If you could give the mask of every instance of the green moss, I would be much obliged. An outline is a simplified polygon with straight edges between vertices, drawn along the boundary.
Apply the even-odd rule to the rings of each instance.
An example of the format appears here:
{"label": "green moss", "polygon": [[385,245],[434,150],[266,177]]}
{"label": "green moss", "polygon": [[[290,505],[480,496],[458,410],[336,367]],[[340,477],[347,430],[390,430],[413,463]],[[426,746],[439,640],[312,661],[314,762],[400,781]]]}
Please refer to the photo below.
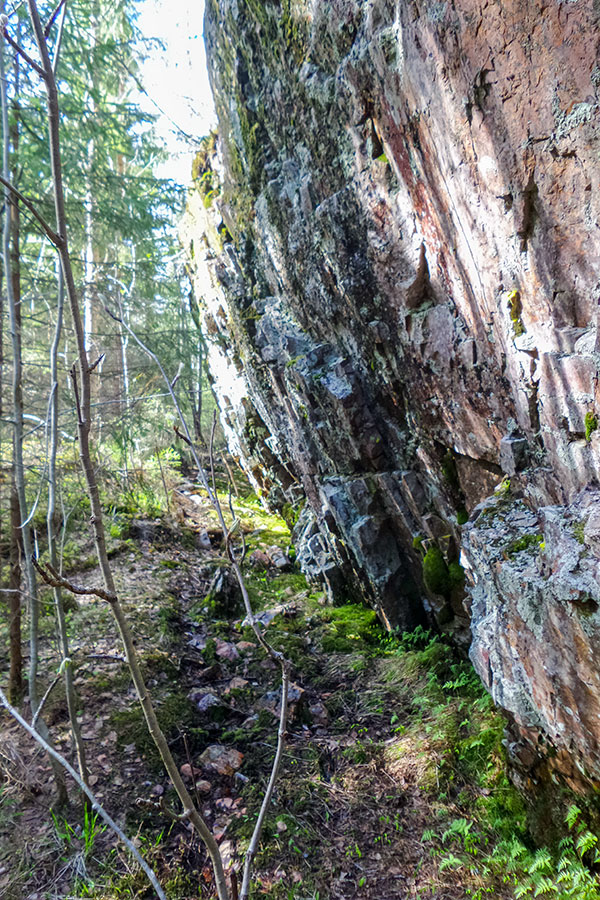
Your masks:
{"label": "green moss", "polygon": [[452,587],[461,587],[464,585],[465,577],[464,569],[458,561],[453,561],[448,566],[448,571],[450,582]]}
{"label": "green moss", "polygon": [[427,551],[423,560],[423,577],[427,588],[434,593],[446,596],[450,594],[452,587],[452,582],[447,565],[441,551],[437,545],[432,545]]}
{"label": "green moss", "polygon": [[469,518],[468,512],[464,506],[458,509],[456,514],[457,516],[457,523],[460,525],[465,525]]}
{"label": "green moss", "polygon": [[282,506],[281,514],[283,519],[291,532],[295,526],[304,507],[306,501],[304,500],[296,504],[286,503]]}
{"label": "green moss", "polygon": [[573,533],[579,544],[583,545],[585,542],[584,536],[586,520],[581,520],[574,522],[572,527]]}
{"label": "green moss", "polygon": [[418,535],[414,536],[412,543],[413,549],[418,550],[423,550],[423,543],[424,539],[423,535]]}
{"label": "green moss", "polygon": [[425,548],[423,546],[423,542],[425,539],[422,534],[416,534],[413,539],[413,550],[419,550],[423,553],[425,552]]}
{"label": "green moss", "polygon": [[585,426],[585,438],[587,442],[589,442],[593,433],[597,430],[598,426],[598,420],[596,415],[592,412],[588,411],[585,416],[584,422]]}
{"label": "green moss", "polygon": [[339,607],[328,608],[321,615],[322,620],[327,626],[321,642],[323,649],[327,652],[351,653],[377,644],[381,639],[382,631],[375,612],[367,607],[356,604],[347,604]]}
{"label": "green moss", "polygon": [[522,305],[520,292],[517,290],[511,290],[507,296],[507,303],[511,320],[513,327],[513,332],[515,336],[519,336],[526,332],[522,320]]}
{"label": "green moss", "polygon": [[217,662],[218,658],[216,652],[216,640],[213,638],[209,638],[206,643],[205,647],[203,651],[203,657],[204,661],[207,665],[211,665]]}
{"label": "green moss", "polygon": [[505,551],[508,556],[511,557],[520,552],[533,549],[539,549],[539,548],[543,541],[543,535],[537,533],[535,534],[527,534],[509,543]]}
{"label": "green moss", "polygon": [[216,150],[217,136],[217,132],[213,131],[202,139],[199,149],[192,163],[192,176],[194,180],[199,179],[208,168],[211,160]]}

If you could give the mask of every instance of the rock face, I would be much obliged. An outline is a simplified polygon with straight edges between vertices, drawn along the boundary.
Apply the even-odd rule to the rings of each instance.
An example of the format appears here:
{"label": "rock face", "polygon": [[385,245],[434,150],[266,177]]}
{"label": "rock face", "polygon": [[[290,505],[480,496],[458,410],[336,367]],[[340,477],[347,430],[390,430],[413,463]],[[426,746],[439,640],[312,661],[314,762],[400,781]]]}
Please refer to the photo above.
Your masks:
{"label": "rock face", "polygon": [[600,491],[588,488],[570,506],[546,506],[534,511],[523,501],[501,493],[479,505],[463,534],[463,557],[473,585],[470,594],[472,633],[471,657],[477,671],[496,702],[513,714],[519,736],[507,747],[517,765],[529,771],[542,743],[549,740],[555,751],[550,761],[550,769],[558,769],[575,790],[580,786],[582,773],[600,776],[600,618],[599,611],[600,588]]}
{"label": "rock face", "polygon": [[[593,0],[454,0],[322,0],[207,0],[206,38],[220,131],[198,156],[185,234],[215,388],[232,449],[269,502],[300,511],[296,537],[302,565],[337,597],[364,595],[388,624],[409,628],[431,615],[463,638],[472,631],[472,658],[495,698],[513,714],[522,734],[533,728],[600,779],[594,657],[599,636],[596,521],[598,496],[590,490],[600,471],[597,320],[600,289],[598,3]],[[559,544],[560,528],[585,518],[585,543]],[[479,512],[490,496],[505,507],[500,519]],[[545,550],[537,539],[512,556],[505,545],[539,533]],[[511,478],[510,494],[493,492],[505,474]],[[462,542],[467,573],[467,603],[459,560]]]}

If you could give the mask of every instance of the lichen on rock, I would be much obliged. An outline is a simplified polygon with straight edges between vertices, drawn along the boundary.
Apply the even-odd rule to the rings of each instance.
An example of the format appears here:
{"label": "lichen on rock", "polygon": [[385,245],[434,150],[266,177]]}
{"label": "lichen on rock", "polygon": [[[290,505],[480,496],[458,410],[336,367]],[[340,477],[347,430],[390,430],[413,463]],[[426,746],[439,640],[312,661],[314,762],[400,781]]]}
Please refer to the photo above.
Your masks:
{"label": "lichen on rock", "polygon": [[[410,628],[430,616],[465,640],[472,628],[475,657],[487,626],[497,629],[487,662],[477,664],[498,702],[560,744],[561,733],[536,682],[508,663],[505,631],[525,623],[537,640],[552,641],[570,663],[563,668],[564,692],[577,691],[586,666],[566,642],[547,604],[552,595],[565,620],[590,637],[596,626],[591,599],[563,602],[556,571],[538,572],[539,540],[512,553],[498,546],[499,573],[492,573],[475,538],[515,517],[493,490],[507,474],[529,528],[513,536],[542,535],[547,549],[550,508],[567,517],[583,491],[600,478],[600,432],[591,425],[598,406],[597,292],[600,196],[593,186],[600,140],[595,38],[599,16],[593,4],[491,3],[483,9],[468,0],[453,3],[332,0],[317,4],[302,0],[210,0],[205,16],[209,66],[219,123],[212,161],[202,158],[202,186],[190,196],[185,235],[215,391],[231,448],[268,504],[294,508],[307,499],[296,529],[300,563],[312,579],[320,578],[332,598],[365,597],[390,627]],[[417,534],[455,584],[428,581]],[[462,533],[468,533],[467,604],[460,576]],[[593,759],[592,737],[576,738],[581,759]],[[480,585],[493,576],[495,599],[484,599]],[[526,604],[514,587],[518,579],[528,586]],[[600,726],[585,725],[600,741]]]}

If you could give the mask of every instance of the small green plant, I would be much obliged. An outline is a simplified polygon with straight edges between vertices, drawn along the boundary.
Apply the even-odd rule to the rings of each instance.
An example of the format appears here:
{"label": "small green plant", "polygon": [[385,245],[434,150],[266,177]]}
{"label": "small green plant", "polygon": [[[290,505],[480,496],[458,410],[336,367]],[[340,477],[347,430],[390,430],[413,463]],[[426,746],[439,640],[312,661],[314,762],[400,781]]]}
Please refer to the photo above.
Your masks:
{"label": "small green plant", "polygon": [[414,537],[412,543],[413,549],[425,552],[423,545],[425,539],[423,535],[419,534]]}
{"label": "small green plant", "polygon": [[510,478],[505,477],[500,484],[496,488],[494,492],[502,496],[507,496],[510,494],[511,484]]}
{"label": "small green plant", "polygon": [[585,416],[584,420],[585,432],[585,438],[587,442],[590,442],[591,436],[598,428],[598,419],[594,412],[588,411]]}
{"label": "small green plant", "polygon": [[442,834],[442,843],[449,841],[454,841],[463,847],[466,852],[476,856],[479,841],[477,837],[472,831],[473,823],[464,818],[452,820],[449,826]]}
{"label": "small green plant", "polygon": [[83,843],[82,851],[85,858],[91,857],[97,837],[105,831],[107,826],[99,821],[99,812],[93,812],[86,806],[84,810],[84,818],[83,829],[75,828],[64,818],[60,820],[52,809],[50,811],[56,834],[67,850],[74,848],[81,842]]}
{"label": "small green plant", "polygon": [[600,862],[600,853],[598,849],[598,836],[591,832],[587,824],[580,818],[581,810],[573,804],[569,809],[565,818],[568,827],[572,834],[564,838],[559,845],[559,854],[557,859],[546,847],[538,850],[525,866],[525,875],[520,880],[515,890],[515,898],[545,896],[553,897],[559,900],[600,900],[600,885],[594,871]]}
{"label": "small green plant", "polygon": [[84,809],[84,825],[83,834],[85,855],[88,856],[92,853],[97,836],[105,831],[108,826],[99,823],[99,812],[93,812],[86,806]]}

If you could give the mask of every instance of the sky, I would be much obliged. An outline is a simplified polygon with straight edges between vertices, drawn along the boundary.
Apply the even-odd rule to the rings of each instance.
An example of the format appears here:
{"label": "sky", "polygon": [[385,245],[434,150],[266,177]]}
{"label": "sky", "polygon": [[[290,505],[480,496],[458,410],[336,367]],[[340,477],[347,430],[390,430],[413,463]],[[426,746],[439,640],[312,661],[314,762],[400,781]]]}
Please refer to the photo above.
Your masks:
{"label": "sky", "polygon": [[191,182],[191,165],[195,150],[194,145],[184,139],[182,132],[198,139],[208,133],[216,122],[208,79],[203,38],[204,0],[145,0],[140,5],[139,27],[147,37],[160,37],[165,45],[164,50],[153,50],[149,59],[142,65],[141,79],[150,98],[140,98],[140,105],[159,116],[156,130],[169,153],[169,161],[158,168],[156,174],[162,177],[170,177],[183,184]]}

